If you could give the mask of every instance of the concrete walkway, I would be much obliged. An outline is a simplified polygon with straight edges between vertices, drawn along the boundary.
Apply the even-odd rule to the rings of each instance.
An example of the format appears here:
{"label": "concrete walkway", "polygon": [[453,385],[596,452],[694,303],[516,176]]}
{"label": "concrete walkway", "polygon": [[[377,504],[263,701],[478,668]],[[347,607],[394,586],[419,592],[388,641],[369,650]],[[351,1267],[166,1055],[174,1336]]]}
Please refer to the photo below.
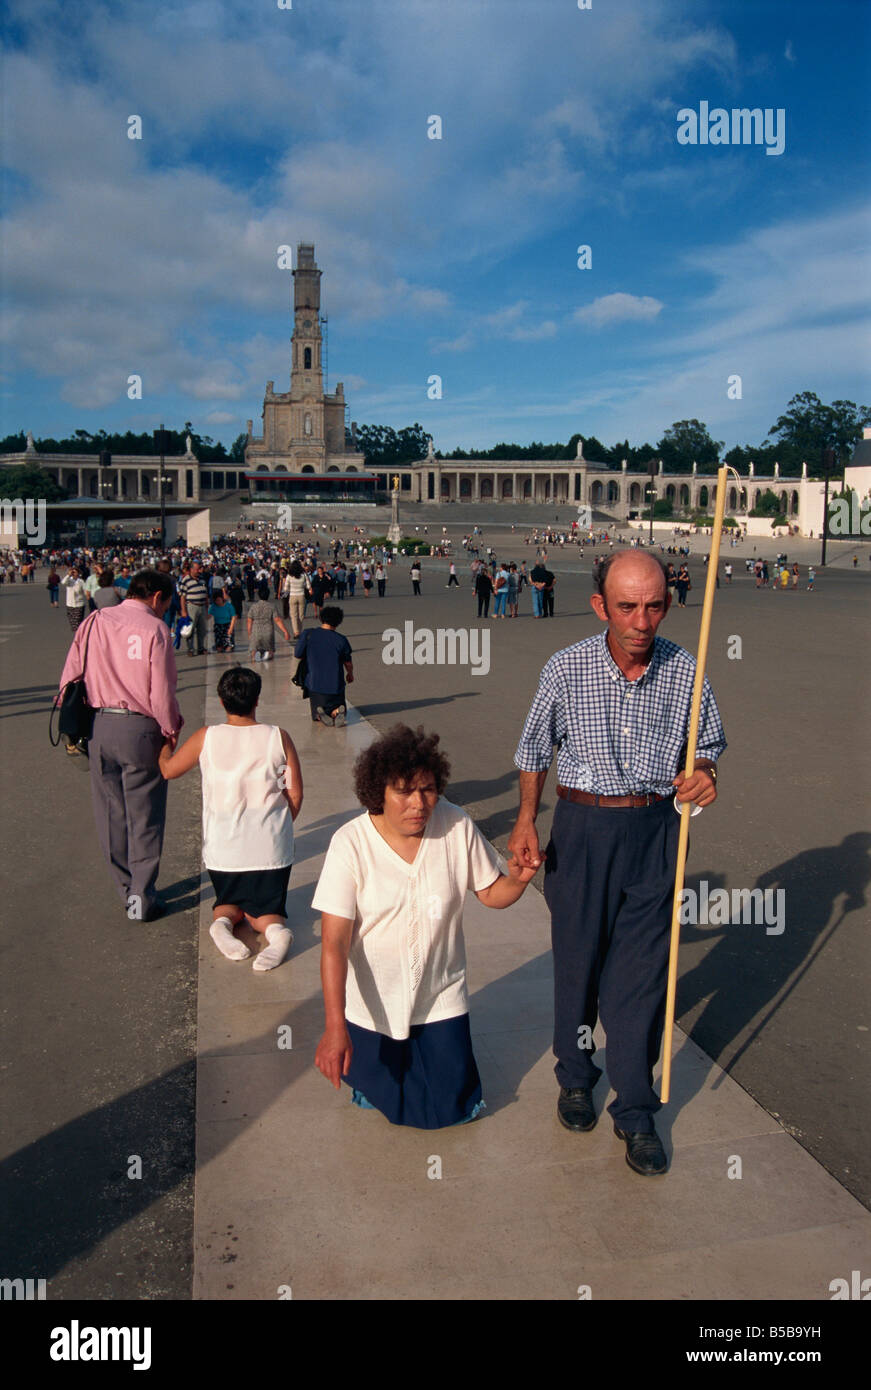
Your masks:
{"label": "concrete walkway", "polygon": [[[204,873],[199,972],[194,1297],[202,1299],[680,1299],[830,1299],[829,1283],[869,1264],[871,1216],[839,1183],[682,1033],[676,1029],[671,1101],[656,1121],[673,1164],[666,1178],[645,1180],[630,1171],[606,1113],[590,1135],[572,1135],[558,1123],[551,1048],[552,976],[547,909],[535,887],[506,912],[488,910],[469,894],[465,916],[472,1030],[488,1108],[480,1121],[460,1128],[425,1132],[390,1126],[381,1115],[352,1107],[346,1086],[337,1094],[312,1064],[323,1021],[319,974],[319,922],[310,901],[334,829],[360,811],[351,788],[350,765],[375,731],[352,710],[345,731],[311,725],[307,706],[287,683],[292,663],[285,659],[265,668],[259,719],[287,727],[301,755],[305,789],[288,905],[295,941],[288,963],[264,975],[221,957],[210,940],[211,890]],[[208,695],[205,722],[221,722],[217,696]],[[595,1091],[600,1112],[610,1099],[605,1076]]]}

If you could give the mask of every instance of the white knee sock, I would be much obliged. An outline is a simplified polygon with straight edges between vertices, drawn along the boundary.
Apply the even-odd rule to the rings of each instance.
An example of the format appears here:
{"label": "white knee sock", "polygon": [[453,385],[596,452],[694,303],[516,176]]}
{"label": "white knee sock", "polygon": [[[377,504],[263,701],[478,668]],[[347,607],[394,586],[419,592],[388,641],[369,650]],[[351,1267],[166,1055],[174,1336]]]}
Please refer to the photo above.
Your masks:
{"label": "white knee sock", "polygon": [[218,948],[225,957],[232,960],[243,960],[249,957],[251,953],[248,947],[233,935],[233,923],[226,917],[221,917],[214,920],[209,929],[209,933]]}
{"label": "white knee sock", "polygon": [[293,940],[293,933],[288,927],[273,923],[266,928],[265,935],[269,945],[257,955],[253,963],[253,970],[258,971],[267,971],[279,965],[284,960]]}

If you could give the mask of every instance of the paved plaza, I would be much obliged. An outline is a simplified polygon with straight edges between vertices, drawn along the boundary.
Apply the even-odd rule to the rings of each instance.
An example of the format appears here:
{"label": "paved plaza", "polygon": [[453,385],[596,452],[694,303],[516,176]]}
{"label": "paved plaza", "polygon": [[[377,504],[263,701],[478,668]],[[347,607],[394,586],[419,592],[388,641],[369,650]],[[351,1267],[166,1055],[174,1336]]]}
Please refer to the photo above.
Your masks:
{"label": "paved plaza", "polygon": [[[650,1299],[828,1299],[830,1281],[871,1264],[871,1166],[867,1151],[869,1047],[867,908],[871,845],[867,727],[869,547],[836,554],[812,591],[757,591],[742,562],[755,543],[731,552],[735,581],[717,594],[708,666],[728,737],[716,805],[693,820],[687,886],[703,891],[763,888],[785,894],[781,932],[757,923],[684,927],[672,1099],[656,1120],[672,1164],[665,1179],[645,1180],[629,1171],[606,1114],[591,1135],[568,1134],[556,1121],[548,915],[537,878],[516,906],[497,914],[468,897],[466,922],[472,1030],[488,1108],[476,1124],[432,1133],[394,1128],[378,1113],[357,1111],[312,1066],[323,1022],[313,888],[332,832],[356,811],[349,770],[360,747],[398,720],[437,730],[453,767],[447,794],[504,850],[518,803],[513,754],[541,667],[553,652],[599,629],[589,605],[591,555],[550,547],[557,616],[534,622],[525,590],[518,621],[479,620],[458,545],[461,589],[446,589],[447,561],[424,561],[422,597],[412,598],[408,561],[393,566],[386,595],[344,604],[356,675],[347,729],[314,727],[294,687],[289,647],[266,668],[259,718],[288,728],[300,752],[306,789],[288,905],[296,940],[288,963],[262,976],[220,957],[207,935],[211,898],[200,864],[200,799],[196,774],[172,783],[161,884],[174,912],[155,924],[130,923],[119,910],[94,835],[86,767],[47,745],[48,706],[70,638],[63,610],[51,610],[42,583],[0,590],[4,828],[11,875],[4,963],[7,1116],[2,1171],[13,1206],[3,1266],[49,1281],[49,1298],[266,1299],[472,1299]],[[458,665],[385,665],[384,631],[482,626],[490,640],[486,675]],[[223,659],[180,656],[178,693],[188,732],[220,718],[215,689]],[[669,613],[661,635],[695,650],[704,580],[702,559],[694,554],[689,607]],[[535,550],[497,516],[479,522],[501,558],[534,563]],[[819,543],[755,542],[763,553],[818,563]],[[448,524],[455,539],[471,524],[447,507],[429,537]],[[538,829],[545,843],[555,800],[551,771]],[[605,1077],[595,1091],[600,1113],[609,1100]],[[142,1158],[142,1178],[128,1177],[134,1155]]]}

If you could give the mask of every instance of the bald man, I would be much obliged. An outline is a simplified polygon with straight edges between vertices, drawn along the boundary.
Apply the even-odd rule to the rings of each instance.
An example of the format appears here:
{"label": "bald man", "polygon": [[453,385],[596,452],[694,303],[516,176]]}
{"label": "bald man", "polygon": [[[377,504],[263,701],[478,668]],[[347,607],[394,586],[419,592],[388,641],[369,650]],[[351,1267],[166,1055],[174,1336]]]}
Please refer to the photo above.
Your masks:
{"label": "bald man", "polygon": [[557,1108],[561,1124],[575,1132],[587,1132],[597,1124],[592,1091],[602,1072],[593,1060],[593,1030],[600,1015],[607,1038],[607,1070],[616,1097],[608,1108],[631,1169],[647,1177],[665,1173],[668,1163],[653,1122],[661,1103],[652,1088],[652,1072],[661,1047],[671,915],[679,825],[672,798],[706,807],[716,799],[717,761],[727,744],[711,687],[705,679],[694,773],[683,775],[696,661],[687,652],[655,634],[671,603],[664,568],[654,556],[631,550],[612,555],[599,567],[591,606],[606,630],[556,653],[545,666],[514,758],[520,772],[520,811],[507,846],[523,868],[543,862],[535,822],[554,747],[557,751],[557,804],[545,861],[544,893],[551,913],[555,980],[555,1072],[561,1088]]}

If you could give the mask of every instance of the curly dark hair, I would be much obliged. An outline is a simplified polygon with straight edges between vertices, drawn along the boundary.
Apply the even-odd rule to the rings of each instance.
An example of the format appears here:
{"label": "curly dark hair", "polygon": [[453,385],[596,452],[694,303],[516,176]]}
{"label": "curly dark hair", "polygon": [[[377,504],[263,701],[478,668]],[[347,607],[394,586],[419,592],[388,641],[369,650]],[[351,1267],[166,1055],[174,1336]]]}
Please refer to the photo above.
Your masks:
{"label": "curly dark hair", "polygon": [[415,730],[399,722],[357,757],[353,771],[355,791],[361,804],[373,815],[382,814],[384,809],[384,790],[387,785],[407,784],[418,772],[430,772],[434,778],[439,796],[443,793],[450,775],[450,764],[446,756],[438,749],[439,735],[426,733],[421,725]]}

